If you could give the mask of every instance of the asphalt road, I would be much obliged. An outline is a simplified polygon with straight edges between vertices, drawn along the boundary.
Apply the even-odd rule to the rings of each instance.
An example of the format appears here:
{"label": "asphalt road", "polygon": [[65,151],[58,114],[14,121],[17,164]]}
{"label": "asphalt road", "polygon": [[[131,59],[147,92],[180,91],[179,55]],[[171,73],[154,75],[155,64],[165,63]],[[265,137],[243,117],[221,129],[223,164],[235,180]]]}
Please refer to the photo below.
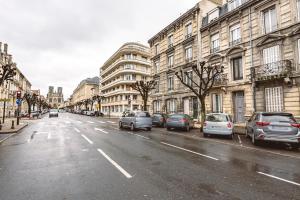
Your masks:
{"label": "asphalt road", "polygon": [[157,200],[180,199],[253,199],[257,200],[278,199],[300,199],[300,157],[299,152],[274,152],[237,145],[226,140],[222,141],[211,139],[195,139],[178,135],[179,132],[172,132],[159,128],[154,128],[151,132],[141,131],[119,130],[115,120],[101,119],[64,113],[57,118],[45,118],[35,121],[18,135],[9,139],[0,145],[0,200],[7,200],[111,200],[144,200],[153,199]]}

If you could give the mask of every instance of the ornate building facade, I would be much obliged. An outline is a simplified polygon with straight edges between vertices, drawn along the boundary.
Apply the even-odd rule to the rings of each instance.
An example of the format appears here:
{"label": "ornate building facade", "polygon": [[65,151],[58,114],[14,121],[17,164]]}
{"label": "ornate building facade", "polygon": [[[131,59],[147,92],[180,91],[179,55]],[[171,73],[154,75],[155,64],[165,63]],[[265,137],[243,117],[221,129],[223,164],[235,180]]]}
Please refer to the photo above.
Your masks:
{"label": "ornate building facade", "polygon": [[58,86],[57,91],[55,91],[53,86],[49,86],[49,88],[47,96],[47,100],[51,107],[54,108],[60,108],[64,106],[63,87],[59,87]]}

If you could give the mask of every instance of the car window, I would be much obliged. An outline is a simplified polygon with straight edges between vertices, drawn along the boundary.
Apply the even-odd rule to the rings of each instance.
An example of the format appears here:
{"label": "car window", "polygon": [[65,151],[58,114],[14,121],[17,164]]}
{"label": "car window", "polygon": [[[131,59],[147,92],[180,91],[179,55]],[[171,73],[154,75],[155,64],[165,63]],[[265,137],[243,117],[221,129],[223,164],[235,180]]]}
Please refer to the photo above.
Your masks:
{"label": "car window", "polygon": [[288,122],[288,123],[292,122],[292,123],[296,122],[295,117],[294,119],[293,115],[283,114],[262,114],[262,121],[267,122]]}
{"label": "car window", "polygon": [[137,112],[136,115],[136,117],[150,117],[150,114],[147,112]]}
{"label": "car window", "polygon": [[217,122],[227,122],[229,120],[226,115],[220,114],[214,114],[212,115],[207,115],[206,120],[206,121]]}
{"label": "car window", "polygon": [[183,118],[185,116],[181,115],[175,115],[177,114],[169,116],[169,118],[178,119],[179,118]]}

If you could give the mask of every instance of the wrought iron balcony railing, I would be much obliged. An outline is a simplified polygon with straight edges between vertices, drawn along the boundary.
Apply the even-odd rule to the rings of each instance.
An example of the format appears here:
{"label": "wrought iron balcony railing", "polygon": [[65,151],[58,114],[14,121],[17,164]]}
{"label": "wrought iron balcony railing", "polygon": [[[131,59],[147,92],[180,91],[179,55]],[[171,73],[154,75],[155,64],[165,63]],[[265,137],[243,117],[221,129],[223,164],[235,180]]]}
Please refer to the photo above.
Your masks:
{"label": "wrought iron balcony railing", "polygon": [[212,47],[210,51],[210,53],[213,53],[211,54],[218,52],[220,50],[220,46],[216,46],[218,47]]}
{"label": "wrought iron balcony railing", "polygon": [[214,87],[218,87],[227,85],[228,81],[228,79],[227,74],[220,74],[214,81]]}
{"label": "wrought iron balcony railing", "polygon": [[283,60],[275,62],[274,62],[258,66],[251,69],[251,70],[252,79],[253,77],[256,81],[263,80],[275,79],[285,77],[291,73],[293,69],[291,60]]}
{"label": "wrought iron balcony railing", "polygon": [[242,42],[241,38],[234,40],[230,42],[229,43],[229,47],[230,47],[240,44]]}

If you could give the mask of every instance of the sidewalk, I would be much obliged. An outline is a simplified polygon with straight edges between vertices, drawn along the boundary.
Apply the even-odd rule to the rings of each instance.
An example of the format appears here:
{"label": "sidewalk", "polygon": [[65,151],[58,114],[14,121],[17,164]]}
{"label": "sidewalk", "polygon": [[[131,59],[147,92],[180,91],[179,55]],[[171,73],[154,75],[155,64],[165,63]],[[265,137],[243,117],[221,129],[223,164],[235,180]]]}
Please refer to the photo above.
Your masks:
{"label": "sidewalk", "polygon": [[[7,118],[6,120],[5,118],[5,122],[6,123],[2,124],[2,129],[0,131],[0,144],[6,140],[7,139],[17,134],[17,133],[28,125],[28,122],[23,120],[20,120],[20,124],[18,126],[16,125],[17,119],[15,118]],[[15,121],[15,125],[14,129],[11,129],[12,121]]]}

